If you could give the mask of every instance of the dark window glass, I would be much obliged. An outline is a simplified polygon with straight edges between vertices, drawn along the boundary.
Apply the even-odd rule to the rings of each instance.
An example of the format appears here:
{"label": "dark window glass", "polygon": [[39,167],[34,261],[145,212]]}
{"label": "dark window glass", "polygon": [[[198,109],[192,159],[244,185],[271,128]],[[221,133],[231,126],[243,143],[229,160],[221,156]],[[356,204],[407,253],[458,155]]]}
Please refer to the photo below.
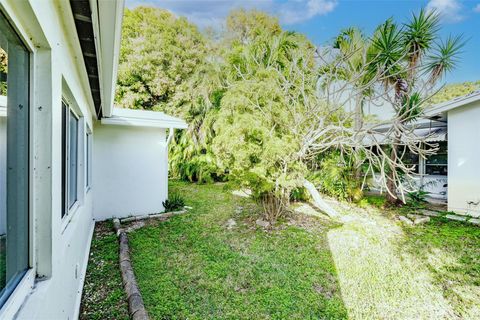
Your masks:
{"label": "dark window glass", "polygon": [[69,136],[68,171],[68,205],[69,209],[74,205],[77,200],[77,187],[78,165],[78,120],[74,114],[70,110],[69,117]]}
{"label": "dark window glass", "polygon": [[435,155],[429,156],[426,160],[425,173],[429,175],[448,175],[448,154],[447,145],[448,145],[446,141],[439,143],[439,149]]}
{"label": "dark window glass", "polygon": [[29,207],[29,53],[8,22],[4,15],[0,13],[0,307],[4,303],[21,279],[28,267],[28,238],[29,225],[28,221]]}
{"label": "dark window glass", "polygon": [[91,187],[92,179],[92,148],[93,148],[92,144],[93,142],[91,133],[87,133],[86,138],[86,144],[87,142],[86,149],[86,163],[87,161],[86,170],[86,185],[87,187]]}
{"label": "dark window glass", "polygon": [[62,103],[62,114],[63,118],[62,125],[62,150],[63,154],[62,175],[62,180],[63,184],[62,199],[63,208],[62,217],[68,214],[68,210],[71,209],[77,200],[78,158],[78,139],[79,121],[75,114],[70,109],[67,104]]}

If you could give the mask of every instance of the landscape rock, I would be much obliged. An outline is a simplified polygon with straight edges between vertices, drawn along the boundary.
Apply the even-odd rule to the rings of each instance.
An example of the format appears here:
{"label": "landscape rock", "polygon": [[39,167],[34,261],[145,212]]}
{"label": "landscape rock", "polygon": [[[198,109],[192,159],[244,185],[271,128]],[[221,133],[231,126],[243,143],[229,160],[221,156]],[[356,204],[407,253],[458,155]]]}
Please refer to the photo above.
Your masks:
{"label": "landscape rock", "polygon": [[417,218],[414,220],[414,224],[417,225],[426,223],[430,221],[430,217],[426,216],[428,217],[421,217]]}
{"label": "landscape rock", "polygon": [[415,225],[422,224],[430,221],[430,217],[416,214],[407,214],[407,217],[412,220]]}
{"label": "landscape rock", "polygon": [[263,221],[265,220],[258,219],[257,221],[256,219],[256,224],[261,227],[266,228],[271,224],[267,221]]}
{"label": "landscape rock", "polygon": [[232,194],[240,197],[248,197],[252,194],[251,190],[247,189],[242,189],[244,190],[236,190],[232,191]]}
{"label": "landscape rock", "polygon": [[438,212],[425,209],[423,210],[421,210],[420,213],[425,216],[435,217],[439,217],[442,215]]}
{"label": "landscape rock", "polygon": [[413,221],[404,216],[399,216],[399,220],[406,224],[411,225],[413,225]]}
{"label": "landscape rock", "polygon": [[237,226],[237,224],[235,220],[234,219],[231,219],[227,220],[227,221],[225,225],[228,230],[230,230]]}
{"label": "landscape rock", "polygon": [[236,214],[240,214],[243,210],[243,207],[242,206],[238,206],[237,208],[236,206],[235,212]]}
{"label": "landscape rock", "polygon": [[468,221],[468,222],[475,225],[480,226],[480,218],[473,218],[469,220]]}
{"label": "landscape rock", "polygon": [[448,219],[458,221],[466,221],[467,219],[467,217],[466,216],[462,216],[451,214],[449,214],[445,216]]}

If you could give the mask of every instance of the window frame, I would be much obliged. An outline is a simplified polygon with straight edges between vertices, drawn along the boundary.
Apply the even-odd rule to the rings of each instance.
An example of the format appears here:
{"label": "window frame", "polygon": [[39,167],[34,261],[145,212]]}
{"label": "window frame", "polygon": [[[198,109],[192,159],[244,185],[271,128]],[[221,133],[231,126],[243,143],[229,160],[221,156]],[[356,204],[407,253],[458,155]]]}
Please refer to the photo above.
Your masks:
{"label": "window frame", "polygon": [[87,125],[86,124],[85,137],[85,144],[84,148],[85,152],[85,190],[87,194],[92,188],[93,168],[92,170],[93,158],[93,133],[89,126]]}
{"label": "window frame", "polygon": [[[80,161],[83,154],[83,152],[79,146],[82,146],[81,139],[83,123],[81,115],[77,112],[70,101],[66,97],[62,97],[61,101],[62,105],[62,140],[61,138],[62,146],[62,190],[62,207],[61,220],[70,220],[69,217],[73,216],[80,204],[80,190],[79,185],[80,169],[82,162]],[[75,201],[70,205],[69,201],[70,189],[70,150],[71,146],[70,139],[70,121],[72,115],[77,121],[76,140],[76,146],[77,150],[76,155],[76,178],[75,182],[76,186]]]}
{"label": "window frame", "polygon": [[[21,109],[26,110],[24,117],[23,137],[18,138],[15,144],[24,142],[23,153],[24,157],[22,160],[24,168],[15,168],[16,171],[24,171],[26,175],[20,175],[20,180],[24,180],[23,197],[25,211],[18,209],[26,214],[23,221],[18,221],[18,211],[14,210],[15,214],[9,216],[9,197],[8,190],[11,190],[7,170],[6,177],[7,181],[5,198],[6,202],[7,227],[15,236],[10,242],[16,245],[14,252],[16,257],[14,260],[18,260],[18,248],[23,244],[26,250],[24,258],[26,260],[22,270],[16,268],[11,278],[6,279],[5,287],[1,288],[2,294],[0,297],[0,317],[7,317],[11,312],[12,306],[17,304],[12,299],[20,291],[24,290],[33,284],[34,275],[32,258],[33,256],[32,247],[33,232],[32,223],[33,203],[32,199],[33,191],[33,165],[34,161],[33,150],[33,124],[34,119],[33,102],[34,51],[32,47],[15,26],[13,20],[0,4],[0,17],[7,27],[1,31],[7,33],[6,37],[15,38],[14,46],[21,48],[22,53],[25,53],[25,61],[24,66],[21,70],[26,79],[26,87],[24,93],[26,94],[20,102],[14,99],[15,103]],[[7,112],[11,102],[7,98],[5,107],[0,108],[1,116],[6,118],[6,123],[10,121],[9,116],[12,117],[15,112],[8,115]],[[8,164],[10,154],[8,137],[9,133],[8,125],[7,123],[6,134],[6,142],[5,146],[7,152],[5,165],[9,165]],[[19,244],[16,238],[18,236],[16,228],[22,228],[22,223],[25,228],[22,232],[24,236]],[[9,244],[8,241],[5,246],[6,259],[8,258]],[[6,261],[6,274],[7,276],[9,267]],[[8,222],[8,219],[17,220],[16,222]],[[8,88],[5,97],[10,96]],[[9,72],[8,75],[15,75],[15,73]],[[9,229],[13,224],[13,229]],[[14,267],[18,268],[18,264]]]}

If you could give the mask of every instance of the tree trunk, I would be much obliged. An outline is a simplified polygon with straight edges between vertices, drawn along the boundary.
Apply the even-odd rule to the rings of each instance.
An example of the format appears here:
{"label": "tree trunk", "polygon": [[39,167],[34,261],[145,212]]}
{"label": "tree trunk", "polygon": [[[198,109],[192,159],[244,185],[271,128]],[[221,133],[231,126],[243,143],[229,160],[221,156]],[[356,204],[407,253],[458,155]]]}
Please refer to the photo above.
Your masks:
{"label": "tree trunk", "polygon": [[[356,98],[355,105],[355,109],[354,128],[357,135],[356,136],[357,143],[359,144],[363,143],[362,139],[364,138],[358,134],[363,126],[363,102],[364,96],[360,95]],[[356,159],[355,168],[355,178],[358,182],[361,178],[361,161],[360,159]]]}
{"label": "tree trunk", "polygon": [[310,194],[313,200],[313,204],[320,210],[327,215],[332,218],[338,217],[339,215],[334,209],[323,200],[320,194],[313,184],[307,180],[304,180],[303,186],[304,184],[304,186]]}
{"label": "tree trunk", "polygon": [[394,141],[392,145],[392,149],[390,155],[390,159],[393,164],[393,166],[387,176],[387,181],[386,185],[388,190],[387,191],[387,196],[386,196],[388,204],[392,206],[399,204],[399,200],[397,196],[397,193],[395,179],[396,179],[395,174],[397,159],[399,145],[401,141],[401,137],[399,133],[395,133]]}

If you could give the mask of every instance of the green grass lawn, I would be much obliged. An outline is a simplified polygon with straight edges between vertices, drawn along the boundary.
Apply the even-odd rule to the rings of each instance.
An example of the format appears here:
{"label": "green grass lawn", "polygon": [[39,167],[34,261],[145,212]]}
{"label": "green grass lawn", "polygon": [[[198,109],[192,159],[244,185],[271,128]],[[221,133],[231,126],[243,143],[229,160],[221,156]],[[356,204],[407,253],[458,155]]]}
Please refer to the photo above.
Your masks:
{"label": "green grass lawn", "polygon": [[[368,206],[361,208],[344,204],[337,207],[342,215],[341,222],[332,222],[325,218],[298,214],[278,223],[274,230],[266,231],[256,226],[255,221],[261,213],[259,207],[247,199],[232,195],[221,185],[198,185],[180,182],[170,182],[170,192],[180,193],[193,208],[187,214],[176,216],[165,222],[153,221],[143,228],[129,233],[134,270],[149,314],[152,319],[454,319],[479,319],[480,283],[480,228],[436,219],[426,225],[404,228],[395,218],[397,212]],[[119,319],[125,316],[124,298],[118,292],[119,273],[113,262],[118,249],[112,236],[96,236],[90,261],[103,261],[104,269],[89,266],[89,273],[86,283],[87,292],[96,292],[97,285],[108,302],[96,307],[94,299],[84,296],[83,318]],[[238,224],[230,230],[226,225],[230,218]]]}

